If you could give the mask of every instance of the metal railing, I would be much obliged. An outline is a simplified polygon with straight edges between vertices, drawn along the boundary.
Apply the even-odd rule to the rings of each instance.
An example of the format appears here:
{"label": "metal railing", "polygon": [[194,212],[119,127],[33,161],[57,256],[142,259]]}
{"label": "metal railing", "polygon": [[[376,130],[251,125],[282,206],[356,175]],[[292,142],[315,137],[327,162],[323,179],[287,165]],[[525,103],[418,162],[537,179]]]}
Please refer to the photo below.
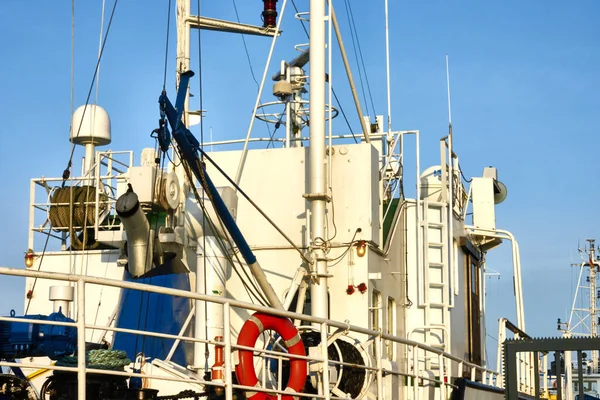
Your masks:
{"label": "metal railing", "polygon": [[[35,241],[36,233],[53,238],[59,241],[62,249],[66,249],[69,229],[77,231],[87,228],[93,229],[96,236],[99,230],[113,230],[118,228],[120,224],[116,218],[115,207],[119,183],[125,185],[127,181],[126,173],[133,164],[133,151],[107,151],[105,152],[97,152],[95,162],[87,173],[80,176],[72,177],[66,180],[62,178],[36,178],[31,180],[30,189],[30,204],[29,227],[28,248],[35,251]],[[84,207],[87,213],[88,207],[94,214],[94,224],[90,226],[84,226],[75,224],[71,227],[67,226],[52,226],[50,219],[50,211],[52,207],[71,207],[70,203],[53,202],[52,197],[55,190],[62,186],[63,182],[69,187],[74,188],[89,185],[96,187],[94,198],[77,203],[78,206]],[[44,188],[45,193],[41,194],[37,189]]]}
{"label": "metal railing", "polygon": [[[362,394],[368,390],[379,399],[387,398],[386,393],[396,390],[400,398],[417,400],[423,398],[448,399],[454,387],[453,378],[465,377],[491,386],[503,387],[499,372],[492,371],[425,344],[345,323],[270,308],[221,297],[215,297],[188,291],[117,280],[88,276],[0,267],[0,275],[30,277],[76,283],[77,291],[75,306],[77,319],[74,323],[44,321],[22,318],[0,317],[2,321],[70,326],[76,327],[78,348],[85,348],[87,330],[97,329],[170,339],[180,342],[198,342],[224,347],[224,354],[230,355],[239,350],[250,350],[262,357],[263,367],[259,381],[264,383],[261,388],[232,384],[233,361],[229,356],[225,358],[223,382],[204,381],[199,375],[197,379],[123,371],[107,371],[86,367],[84,357],[79,357],[77,368],[36,363],[26,364],[11,362],[0,362],[0,366],[36,368],[52,370],[70,371],[78,374],[78,398],[85,398],[87,373],[104,374],[188,383],[193,386],[204,385],[224,388],[227,400],[232,400],[234,390],[260,391],[275,394],[290,394],[282,388],[281,372],[275,381],[267,376],[269,370],[266,366],[269,359],[277,359],[280,371],[283,359],[289,359],[289,354],[279,351],[235,345],[230,329],[225,329],[222,342],[195,338],[183,335],[174,335],[108,326],[86,324],[85,316],[86,286],[99,285],[181,297],[193,300],[222,304],[224,312],[224,326],[231,326],[231,316],[235,309],[257,311],[294,319],[301,319],[318,327],[322,338],[319,354],[302,357],[294,355],[295,358],[303,358],[318,366],[322,387],[328,387],[329,367],[339,366],[365,369],[365,382],[372,381],[374,385],[365,384]],[[328,332],[334,332],[366,337],[367,341],[362,341],[363,346],[374,346],[374,363],[362,365],[328,359]],[[399,357],[397,362],[385,362],[384,343],[395,343]],[[321,395],[300,393],[296,396],[324,399],[348,398],[344,396],[334,396],[326,389]]]}

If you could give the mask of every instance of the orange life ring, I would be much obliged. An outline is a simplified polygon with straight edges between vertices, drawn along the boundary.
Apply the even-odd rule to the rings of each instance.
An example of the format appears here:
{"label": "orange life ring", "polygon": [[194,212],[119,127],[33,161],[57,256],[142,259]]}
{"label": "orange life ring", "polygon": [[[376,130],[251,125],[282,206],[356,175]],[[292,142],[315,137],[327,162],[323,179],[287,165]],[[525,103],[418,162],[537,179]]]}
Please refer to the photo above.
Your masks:
{"label": "orange life ring", "polygon": [[[254,347],[259,336],[264,330],[273,330],[280,335],[290,355],[306,356],[303,343],[297,329],[289,319],[257,312],[250,317],[243,325],[236,343],[241,346]],[[235,371],[239,384],[258,388],[260,384],[255,372],[253,350],[239,349],[239,362],[235,367]],[[303,391],[307,375],[307,360],[290,357],[290,376],[285,390],[297,393]],[[277,396],[268,394],[264,392],[247,392],[247,398],[254,400],[277,400]],[[292,395],[282,395],[281,400],[294,400]]]}

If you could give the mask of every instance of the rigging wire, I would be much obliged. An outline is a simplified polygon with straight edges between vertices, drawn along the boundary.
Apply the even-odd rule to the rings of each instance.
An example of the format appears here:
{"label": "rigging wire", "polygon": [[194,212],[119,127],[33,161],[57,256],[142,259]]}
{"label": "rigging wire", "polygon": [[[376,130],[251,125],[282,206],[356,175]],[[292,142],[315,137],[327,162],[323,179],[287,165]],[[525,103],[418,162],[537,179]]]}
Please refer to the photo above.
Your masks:
{"label": "rigging wire", "polygon": [[[309,33],[305,25],[305,22],[301,19],[299,20],[305,33],[307,37],[309,37]],[[298,13],[299,15],[299,11],[296,5],[294,0],[291,0],[293,7],[297,15]]]}
{"label": "rigging wire", "polygon": [[[24,315],[27,315],[35,289],[38,279],[39,278],[35,277],[31,288],[28,292],[28,296],[27,294],[28,299]],[[40,256],[40,261],[38,265],[37,271],[41,270],[42,263],[46,252],[50,236],[50,232],[48,232],[42,252]],[[31,296],[29,296],[29,293],[31,293]]]}
{"label": "rigging wire", "polygon": [[[154,209],[148,213],[147,218],[151,221],[154,217],[154,230],[149,229],[147,237],[147,244],[154,240],[153,234],[155,235],[158,231],[158,225],[159,221],[158,214],[158,210]],[[140,310],[143,310],[144,297],[146,300],[146,310],[143,322],[143,330],[146,330],[148,321],[150,305],[150,298],[153,293],[147,292],[142,292],[140,298]],[[160,171],[159,173],[155,173],[152,187],[156,187],[158,182],[162,181],[164,171],[165,155],[163,152],[159,165]],[[145,266],[148,257],[153,257],[153,254],[150,254],[150,248],[148,247],[145,253],[144,264]],[[138,313],[137,330],[140,330],[140,326],[142,322],[142,315]],[[142,354],[144,352],[146,340],[145,334],[142,339],[141,350]],[[151,200],[151,204],[154,204],[156,192],[152,190]],[[158,141],[156,138],[155,143],[155,155],[158,154]],[[135,348],[137,353],[139,335],[136,336]],[[150,277],[148,284],[152,284],[153,277]]]}
{"label": "rigging wire", "polygon": [[[360,45],[358,37],[355,23],[354,18],[351,7],[348,0],[344,0],[347,13],[348,22],[350,26],[351,30],[350,30],[353,48],[358,66],[359,78],[363,95],[363,99],[365,103],[365,107],[367,108],[367,113],[370,114],[366,94],[365,88],[363,80],[363,74],[365,75],[365,79],[367,88],[371,102],[372,110],[373,114],[376,114],[369,83]],[[362,63],[363,70],[360,68]],[[358,51],[356,50],[358,45]]]}
{"label": "rigging wire", "polygon": [[[91,83],[88,92],[83,112],[75,138],[79,136],[83,122],[84,118],[91,96],[97,76],[100,64],[113,20],[116,8],[119,0],[115,0],[111,13],[104,38],[95,68]],[[63,178],[62,187],[64,187],[66,181],[69,177],[76,145],[74,142],[71,147],[71,150],[68,163],[66,168],[63,173]]]}
{"label": "rigging wire", "polygon": [[75,0],[72,0],[71,9],[71,116],[74,111],[74,84],[75,62],[75,4]]}
{"label": "rigging wire", "polygon": [[275,223],[272,219],[267,216],[267,215],[234,181],[212,158],[201,149],[198,150],[203,154],[204,158],[210,162],[216,169],[229,183],[233,185],[236,190],[279,232],[282,236],[299,254],[302,259],[309,264],[313,263],[304,255],[299,247],[293,243],[293,242]]}
{"label": "rigging wire", "polygon": [[458,168],[463,179],[465,181],[468,183],[471,183],[472,181],[472,177],[471,179],[467,179],[463,173],[462,169],[460,165],[461,164],[458,164]]}
{"label": "rigging wire", "polygon": [[[271,133],[270,131],[270,137],[266,148],[268,149],[272,144],[273,148],[275,147],[274,142],[274,137],[277,131],[281,125],[283,117],[284,117],[286,108],[287,108],[287,104],[284,103],[284,108],[280,115],[280,116],[276,123],[275,122],[274,131]],[[285,122],[289,123],[288,121]]]}
{"label": "rigging wire", "polygon": [[[81,121],[80,122],[77,133],[75,137],[79,136],[86,110],[90,100],[92,91],[97,78],[100,63],[113,20],[118,1],[119,0],[115,0],[113,6],[105,35],[101,47],[92,80],[88,92]],[[72,18],[71,19],[71,67],[71,111],[73,114],[74,108],[74,68],[75,24],[75,9],[74,0],[72,0],[71,5]],[[70,175],[70,170],[72,167],[72,161],[76,145],[73,142],[67,166],[62,175],[63,181],[61,187],[64,187],[66,182]],[[49,241],[50,235],[48,232],[40,258],[37,271],[41,270],[42,265]],[[33,295],[38,279],[36,276],[33,282],[31,292]],[[25,310],[26,315],[28,311],[31,303],[32,296],[28,300]]]}
{"label": "rigging wire", "polygon": [[[204,127],[202,113],[203,106],[202,61],[201,29],[197,29],[198,53],[198,75],[200,120],[200,146],[204,147]],[[205,294],[207,293],[208,289],[206,249],[206,235],[203,235],[203,263],[204,285],[203,289]],[[205,343],[205,370],[208,370],[210,353],[208,343]],[[205,208],[204,199],[201,199],[196,196],[197,200],[204,212]],[[194,193],[197,194],[194,181],[192,176],[190,176],[190,186],[194,188]],[[197,16],[201,16],[200,0],[197,0]],[[209,341],[208,332],[208,324],[205,324],[205,339]],[[204,301],[204,309],[205,315],[208,315],[208,304]],[[203,229],[205,232],[206,226],[205,222],[206,218],[203,217]],[[190,175],[190,171],[185,171]],[[203,163],[202,158],[199,162]],[[195,268],[199,268],[197,264]]]}
{"label": "rigging wire", "polygon": [[349,122],[341,104],[335,91],[332,86],[332,92],[337,103],[341,113],[356,144],[358,144],[358,141],[356,136]]}
{"label": "rigging wire", "polygon": [[[98,58],[100,58],[101,47],[103,35],[103,30],[105,14],[105,0],[103,0],[102,3],[101,19],[100,30],[99,39],[98,54]],[[95,92],[95,97],[94,104],[97,105],[99,90],[100,67],[100,65],[98,65],[98,71],[96,79]]]}
{"label": "rigging wire", "polygon": [[[229,253],[226,249],[227,247],[223,239],[219,235],[215,235],[215,238],[222,249],[224,249],[224,255],[231,264],[234,271],[240,279],[248,294],[251,301],[253,297],[257,300],[259,304],[264,305],[268,304],[266,298],[262,297],[262,293],[248,274],[246,270],[242,268],[242,270],[249,281],[252,288],[249,287],[236,266],[237,265],[243,265],[241,261],[235,253],[237,264],[234,261]],[[204,201],[199,195],[195,185],[191,185],[191,189],[203,212],[206,217],[206,221],[213,232],[218,232],[215,222],[210,217]],[[183,162],[183,167],[189,181],[193,181],[194,177],[187,162]],[[227,237],[230,246],[233,250],[234,246]],[[219,224],[221,225],[221,229],[224,230],[221,220],[219,218]],[[203,187],[204,192],[209,193],[204,189]]]}
{"label": "rigging wire", "polygon": [[[257,88],[260,88],[260,84],[256,78],[254,70],[252,66],[251,60],[244,33],[240,35],[242,39],[248,63],[252,78],[256,84]],[[236,16],[237,22],[239,23],[241,22],[239,16],[236,1],[232,0],[233,5]],[[272,137],[275,133],[271,133],[270,125],[266,120],[265,122],[266,126],[270,136]],[[262,106],[262,103],[259,99],[259,106]]]}
{"label": "rigging wire", "polygon": [[163,91],[167,90],[166,89],[166,85],[168,65],[168,56],[169,46],[170,30],[171,8],[171,0],[169,0],[168,5],[167,19],[166,28],[166,35],[165,54],[163,84]]}

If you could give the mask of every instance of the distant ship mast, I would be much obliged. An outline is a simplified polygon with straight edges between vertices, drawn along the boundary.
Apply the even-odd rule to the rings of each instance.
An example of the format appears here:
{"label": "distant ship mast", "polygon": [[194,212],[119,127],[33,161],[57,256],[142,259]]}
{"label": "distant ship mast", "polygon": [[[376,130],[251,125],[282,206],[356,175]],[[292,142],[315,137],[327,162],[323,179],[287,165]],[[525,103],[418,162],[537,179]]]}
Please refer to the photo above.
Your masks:
{"label": "distant ship mast", "polygon": [[[598,302],[600,299],[600,294],[597,288],[597,278],[600,266],[596,251],[595,239],[587,239],[588,244],[585,250],[580,250],[582,262],[578,264],[572,264],[573,267],[580,267],[578,282],[574,297],[568,322],[564,323],[558,318],[558,329],[563,331],[566,335],[573,336],[581,336],[598,337],[598,328],[599,324],[598,317]],[[598,367],[599,357],[598,351],[591,351],[591,357],[592,369],[597,371]]]}

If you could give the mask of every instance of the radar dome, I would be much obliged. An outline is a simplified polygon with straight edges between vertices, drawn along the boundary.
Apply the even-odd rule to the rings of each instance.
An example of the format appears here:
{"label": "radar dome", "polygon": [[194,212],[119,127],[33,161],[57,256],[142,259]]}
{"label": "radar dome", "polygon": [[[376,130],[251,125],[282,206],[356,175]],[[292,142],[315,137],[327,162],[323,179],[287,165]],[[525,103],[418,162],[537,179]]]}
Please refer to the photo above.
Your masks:
{"label": "radar dome", "polygon": [[81,106],[75,110],[72,117],[70,139],[72,143],[81,145],[92,144],[99,146],[111,143],[111,128],[110,119],[107,112],[102,107],[91,104]]}
{"label": "radar dome", "polygon": [[420,176],[421,187],[421,191],[420,196],[421,200],[428,199],[437,202],[441,201],[442,196],[442,169],[440,165],[428,167]]}

